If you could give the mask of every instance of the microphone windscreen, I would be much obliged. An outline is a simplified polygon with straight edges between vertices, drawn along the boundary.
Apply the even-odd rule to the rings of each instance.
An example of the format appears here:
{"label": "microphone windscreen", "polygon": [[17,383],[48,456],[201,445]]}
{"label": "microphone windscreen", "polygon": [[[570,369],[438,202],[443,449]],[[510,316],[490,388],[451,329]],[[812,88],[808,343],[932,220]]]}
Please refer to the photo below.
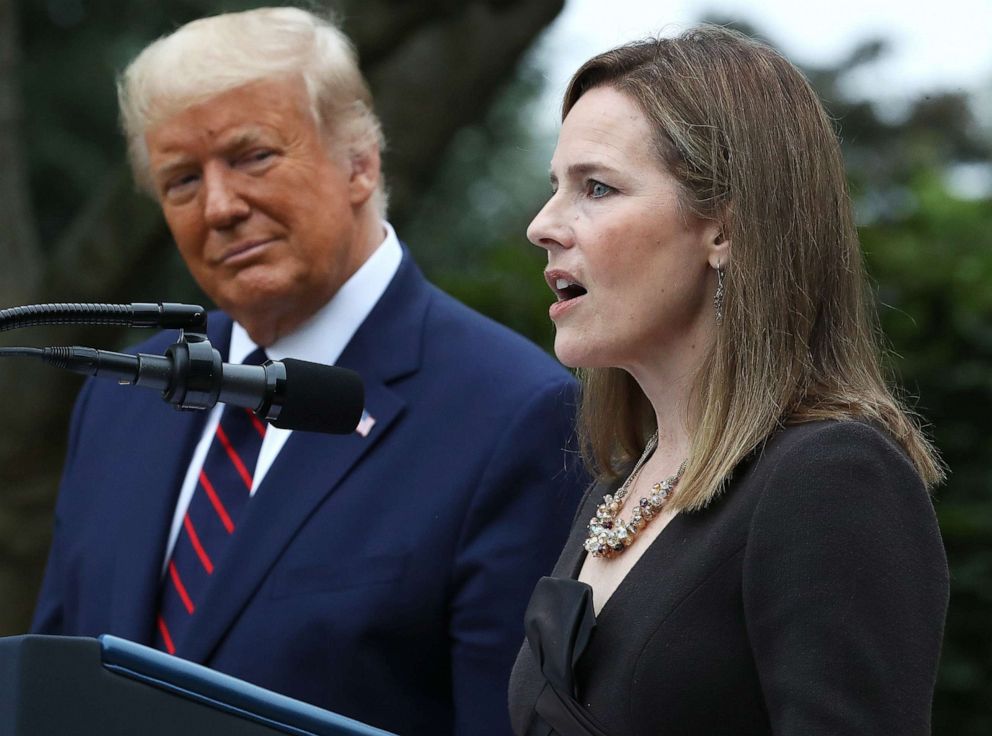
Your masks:
{"label": "microphone windscreen", "polygon": [[364,408],[364,386],[358,373],[348,369],[288,358],[283,361],[286,374],[283,402],[278,418],[271,422],[274,426],[286,429],[339,434],[349,434],[356,429]]}

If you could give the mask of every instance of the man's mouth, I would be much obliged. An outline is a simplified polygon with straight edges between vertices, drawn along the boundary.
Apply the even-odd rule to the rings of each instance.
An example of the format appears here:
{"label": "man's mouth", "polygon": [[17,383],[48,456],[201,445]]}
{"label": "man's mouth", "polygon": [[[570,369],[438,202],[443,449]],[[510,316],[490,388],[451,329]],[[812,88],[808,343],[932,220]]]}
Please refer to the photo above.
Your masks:
{"label": "man's mouth", "polygon": [[274,240],[273,238],[262,238],[258,239],[245,241],[234,246],[225,251],[221,258],[221,262],[230,262],[239,260],[245,257],[249,257],[252,252],[266,246]]}

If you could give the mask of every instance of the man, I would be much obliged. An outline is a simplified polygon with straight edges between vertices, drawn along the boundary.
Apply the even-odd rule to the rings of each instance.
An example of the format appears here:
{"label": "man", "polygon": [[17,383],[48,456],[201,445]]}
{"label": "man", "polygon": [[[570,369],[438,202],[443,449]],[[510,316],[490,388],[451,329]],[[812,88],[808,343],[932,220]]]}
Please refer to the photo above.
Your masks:
{"label": "man", "polygon": [[[303,11],[281,7],[197,20],[149,46],[126,70],[119,85],[122,116],[136,177],[157,199],[190,272],[223,311],[210,316],[208,336],[228,362],[240,362],[261,346],[269,359],[297,358],[355,368],[366,384],[366,413],[354,435],[333,437],[247,425],[243,411],[218,407],[209,415],[176,412],[154,395],[90,381],[77,402],[57,509],[55,537],[33,627],[36,632],[87,635],[114,633],[400,734],[508,734],[505,682],[522,637],[522,616],[532,585],[558,555],[582,482],[563,450],[571,433],[571,377],[535,347],[428,285],[384,219],[379,128],[352,50],[339,30]],[[254,450],[243,450],[227,423],[241,417],[246,442],[257,429]],[[138,349],[160,354],[177,336],[163,333]],[[231,497],[224,473],[242,493]]]}

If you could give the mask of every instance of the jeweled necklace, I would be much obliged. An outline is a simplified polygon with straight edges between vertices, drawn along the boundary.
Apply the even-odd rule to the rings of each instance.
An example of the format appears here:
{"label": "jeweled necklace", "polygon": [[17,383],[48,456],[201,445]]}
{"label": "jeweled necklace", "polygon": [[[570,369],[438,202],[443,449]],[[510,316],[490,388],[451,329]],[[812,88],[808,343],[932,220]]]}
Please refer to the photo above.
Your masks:
{"label": "jeweled necklace", "polygon": [[595,515],[588,524],[588,535],[584,545],[586,551],[594,557],[611,558],[618,555],[631,545],[639,533],[660,513],[678,482],[686,466],[686,461],[682,462],[677,472],[668,478],[653,485],[650,493],[635,506],[627,523],[617,517],[634,482],[637,478],[643,465],[657,447],[658,436],[656,431],[649,439],[644,451],[626,480],[615,494],[606,494]]}

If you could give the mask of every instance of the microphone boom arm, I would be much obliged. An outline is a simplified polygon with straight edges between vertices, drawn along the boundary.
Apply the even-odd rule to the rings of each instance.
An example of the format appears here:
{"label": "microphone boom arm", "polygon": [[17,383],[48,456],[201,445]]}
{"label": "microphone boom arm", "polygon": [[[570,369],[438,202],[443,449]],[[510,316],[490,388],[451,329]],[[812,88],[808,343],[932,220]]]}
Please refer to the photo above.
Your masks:
{"label": "microphone boom arm", "polygon": [[188,329],[201,332],[206,329],[207,313],[203,306],[164,302],[155,303],[108,304],[104,303],[53,303],[22,306],[0,310],[0,332],[29,327],[51,325],[91,325]]}

